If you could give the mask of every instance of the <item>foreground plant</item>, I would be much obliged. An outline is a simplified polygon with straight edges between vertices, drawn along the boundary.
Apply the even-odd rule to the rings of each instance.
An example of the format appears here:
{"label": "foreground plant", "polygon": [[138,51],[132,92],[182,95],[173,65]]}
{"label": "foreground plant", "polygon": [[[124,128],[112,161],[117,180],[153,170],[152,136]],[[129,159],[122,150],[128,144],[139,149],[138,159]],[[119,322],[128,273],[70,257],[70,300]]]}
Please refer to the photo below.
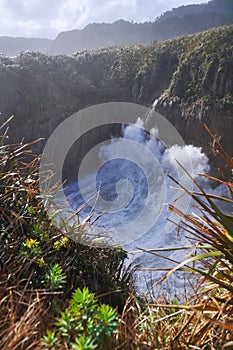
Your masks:
{"label": "foreground plant", "polygon": [[[200,277],[198,286],[193,286],[193,294],[182,306],[177,299],[171,300],[163,298],[147,304],[145,299],[132,296],[126,301],[131,287],[131,273],[124,273],[123,265],[127,254],[121,249],[100,249],[80,245],[62,234],[51,222],[44,211],[38,188],[38,160],[33,157],[30,148],[32,144],[5,145],[6,135],[3,134],[0,150],[0,266],[1,270],[0,289],[0,347],[7,350],[50,349],[120,349],[131,350],[164,349],[233,349],[233,287],[233,224],[232,213],[226,214],[217,203],[227,203],[232,206],[233,181],[210,178],[225,186],[229,192],[228,198],[207,194],[201,187],[195,192],[188,192],[197,204],[199,214],[187,215],[180,212],[176,207],[171,205],[170,209],[182,217],[181,228],[188,233],[196,253],[167,273],[165,279],[174,271],[185,270]],[[215,151],[222,157],[232,173],[233,163],[216,138],[214,138]],[[114,308],[117,304],[119,315]],[[98,296],[98,304],[93,293]],[[112,306],[101,304],[109,302]]]}
{"label": "foreground plant", "polygon": [[[201,261],[205,269],[193,268],[190,270],[201,275],[213,284],[226,291],[233,294],[233,289],[232,285],[233,279],[233,211],[233,185],[232,181],[220,180],[207,175],[202,175],[223,185],[228,189],[228,196],[225,197],[216,195],[208,194],[193,178],[193,181],[200,192],[189,191],[183,188],[194,200],[197,204],[197,208],[200,214],[191,214],[193,215],[184,214],[174,206],[170,204],[169,209],[183,218],[179,227],[190,233],[194,243],[198,242],[198,248],[201,249],[201,253],[183,262],[167,274],[167,277],[176,270],[190,262]],[[233,161],[221,145],[219,141],[215,136],[211,134],[214,139],[214,144],[215,150],[224,160],[233,174]],[[225,213],[221,208],[223,203],[228,204],[230,213]]]}
{"label": "foreground plant", "polygon": [[[179,230],[183,230],[191,241],[192,245],[190,255],[192,256],[180,263],[176,267],[171,269],[161,280],[167,278],[176,271],[182,269],[195,275],[201,276],[199,285],[193,288],[194,293],[192,298],[184,305],[179,305],[175,307],[179,310],[185,310],[185,316],[186,320],[181,327],[176,328],[176,333],[170,339],[174,348],[184,348],[193,347],[199,349],[219,349],[223,347],[227,349],[233,348],[233,269],[233,214],[232,210],[233,198],[233,185],[232,180],[220,179],[215,178],[208,175],[202,175],[213,181],[224,186],[228,191],[228,196],[220,196],[209,194],[193,179],[198,191],[190,191],[181,186],[184,191],[190,195],[196,204],[195,209],[198,213],[190,214],[186,214],[181,211],[174,205],[169,205],[169,210],[181,217],[181,221],[179,225]],[[233,161],[222,146],[217,137],[214,136],[206,126],[206,128],[213,138],[213,149],[223,160],[227,169],[229,174],[233,175]],[[171,310],[175,306],[155,303],[150,307]],[[225,213],[222,209],[222,204],[227,204],[229,209],[229,213]],[[193,247],[195,247],[195,253],[193,253]],[[180,185],[177,181],[173,179],[178,185]]]}
{"label": "foreground plant", "polygon": [[95,298],[94,294],[89,292],[88,288],[84,288],[83,290],[77,289],[73,295],[69,306],[57,319],[55,330],[52,331],[48,330],[47,335],[43,337],[41,343],[46,346],[59,348],[63,347],[71,349],[87,350],[90,349],[109,349],[110,345],[114,343],[114,337],[118,332],[119,321],[117,319],[117,313],[115,309],[106,304],[98,305],[97,301]]}
{"label": "foreground plant", "polygon": [[[124,261],[127,257],[126,252],[119,248],[108,249],[84,246],[63,235],[59,228],[53,225],[44,208],[39,189],[39,179],[38,172],[39,158],[34,156],[31,149],[35,143],[23,144],[8,144],[6,125],[2,125],[0,140],[0,348],[10,350],[39,349],[40,339],[53,324],[60,312],[65,310],[74,291],[79,287],[88,286],[90,291],[99,296],[99,302],[108,303],[115,307],[122,308],[132,286],[131,271],[124,271]],[[110,310],[103,309],[101,323],[104,328],[104,314],[108,318]],[[53,339],[52,333],[46,335]],[[78,341],[82,344],[83,340],[81,337]],[[76,343],[75,338],[71,342]]]}
{"label": "foreground plant", "polygon": [[[174,250],[187,250],[188,258],[181,262],[177,262],[176,267],[170,269],[156,284],[160,283],[169,277],[172,273],[184,271],[191,274],[193,283],[190,287],[190,291],[181,302],[177,299],[170,300],[166,297],[158,297],[152,301],[140,303],[133,295],[126,305],[121,320],[120,335],[125,342],[125,349],[152,349],[173,350],[193,349],[204,350],[233,349],[233,241],[233,215],[232,211],[233,197],[233,187],[232,180],[214,178],[208,175],[207,178],[220,184],[228,190],[228,196],[218,196],[208,193],[194,181],[198,189],[194,192],[183,188],[193,199],[195,214],[185,214],[173,205],[168,206],[171,212],[180,215],[179,232],[186,235],[191,242],[190,247],[178,247]],[[233,173],[233,160],[224,149],[217,138],[207,129],[213,137],[213,150],[223,159],[226,172],[230,177]],[[167,248],[162,249],[149,250],[148,253],[161,257],[161,251],[167,251],[173,249]],[[222,210],[222,204],[228,204],[229,214]],[[152,268],[151,270],[159,270],[159,268]]]}

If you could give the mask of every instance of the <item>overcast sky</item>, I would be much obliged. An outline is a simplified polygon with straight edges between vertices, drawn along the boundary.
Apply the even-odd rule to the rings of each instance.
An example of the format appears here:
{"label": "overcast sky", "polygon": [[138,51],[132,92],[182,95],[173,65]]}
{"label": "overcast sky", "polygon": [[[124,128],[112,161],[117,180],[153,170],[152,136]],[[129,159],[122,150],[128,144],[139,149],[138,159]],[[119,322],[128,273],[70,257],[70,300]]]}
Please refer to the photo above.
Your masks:
{"label": "overcast sky", "polygon": [[149,21],[153,21],[155,17],[166,11],[178,6],[189,4],[195,4],[207,2],[207,0],[0,0],[0,35],[55,38],[58,33],[65,30],[80,29],[90,23],[97,22],[113,22],[121,18],[126,20],[140,22]]}

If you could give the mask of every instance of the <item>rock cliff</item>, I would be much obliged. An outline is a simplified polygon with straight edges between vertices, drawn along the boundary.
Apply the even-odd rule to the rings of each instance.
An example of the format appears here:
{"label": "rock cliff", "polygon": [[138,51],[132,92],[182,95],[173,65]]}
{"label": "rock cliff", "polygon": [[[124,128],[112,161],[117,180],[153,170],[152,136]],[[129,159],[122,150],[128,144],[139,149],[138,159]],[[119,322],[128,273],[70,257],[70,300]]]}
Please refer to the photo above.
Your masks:
{"label": "rock cliff", "polygon": [[[155,109],[169,119],[179,131],[186,142],[201,146],[206,150],[210,140],[203,127],[203,122],[210,126],[213,132],[223,137],[226,148],[231,154],[233,147],[232,140],[233,126],[233,27],[229,26],[186,37],[148,45],[139,45],[89,51],[83,51],[74,56],[49,56],[39,53],[23,53],[12,59],[4,57],[0,57],[0,105],[1,119],[5,120],[13,114],[14,118],[10,132],[13,139],[18,140],[24,137],[27,141],[42,137],[46,139],[63,120],[75,112],[88,106],[104,102],[117,101],[133,102],[150,107],[156,99]],[[104,137],[99,129],[99,138]],[[40,152],[43,148],[43,143],[41,143]]]}
{"label": "rock cliff", "polygon": [[204,150],[209,156],[214,164],[218,165],[218,159],[215,159],[210,152],[209,142],[211,141],[203,128],[203,124],[207,124],[210,129],[217,135],[221,136],[223,144],[231,155],[233,147],[233,54],[232,27],[223,29],[217,29],[191,37],[189,43],[186,47],[182,55],[177,69],[174,73],[170,84],[166,92],[160,97],[156,103],[155,109],[169,119],[172,123],[180,132],[186,143],[202,146]]}

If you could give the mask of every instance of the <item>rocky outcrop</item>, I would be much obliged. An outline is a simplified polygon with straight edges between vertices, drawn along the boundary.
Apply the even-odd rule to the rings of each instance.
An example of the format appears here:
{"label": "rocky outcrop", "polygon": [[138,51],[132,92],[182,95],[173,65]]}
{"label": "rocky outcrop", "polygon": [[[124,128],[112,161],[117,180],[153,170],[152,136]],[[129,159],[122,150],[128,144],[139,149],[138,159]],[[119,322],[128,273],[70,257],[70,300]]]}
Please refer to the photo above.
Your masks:
{"label": "rocky outcrop", "polygon": [[233,144],[232,140],[233,130],[233,60],[232,56],[233,48],[233,42],[231,36],[232,27],[220,30],[216,29],[204,34],[200,34],[192,38],[186,48],[182,56],[176,71],[173,76],[168,91],[160,97],[156,104],[155,109],[169,119],[181,134],[186,142],[202,147],[215,165],[220,165],[219,159],[214,157],[210,150],[209,143],[211,140],[204,128],[205,123],[215,134],[222,137],[222,142],[227,151],[232,155],[233,149]]}
{"label": "rocky outcrop", "polygon": [[212,165],[215,169],[219,167],[226,173],[228,171],[223,167],[225,166],[219,157],[215,155],[210,146],[213,142],[212,138],[208,133],[204,126],[207,125],[210,130],[217,136],[220,138],[222,144],[231,156],[233,153],[233,144],[232,140],[233,130],[233,104],[227,104],[220,108],[216,107],[213,103],[209,104],[198,103],[194,103],[191,105],[185,105],[181,99],[176,96],[163,95],[158,101],[155,107],[155,110],[167,118],[176,128],[182,137],[186,144],[192,144],[202,148],[209,158]]}

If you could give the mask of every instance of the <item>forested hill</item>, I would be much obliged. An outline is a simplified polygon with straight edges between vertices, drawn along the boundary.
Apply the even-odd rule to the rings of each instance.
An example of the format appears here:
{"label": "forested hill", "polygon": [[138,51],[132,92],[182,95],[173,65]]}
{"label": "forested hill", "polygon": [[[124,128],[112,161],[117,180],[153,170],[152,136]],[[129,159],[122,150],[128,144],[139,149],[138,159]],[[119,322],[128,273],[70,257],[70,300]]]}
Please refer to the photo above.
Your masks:
{"label": "forested hill", "polygon": [[193,35],[148,45],[136,45],[79,52],[76,56],[50,56],[40,53],[23,53],[14,58],[0,57],[0,107],[1,119],[5,120],[11,115],[15,115],[10,132],[15,141],[24,137],[28,140],[34,140],[39,137],[47,138],[61,122],[75,112],[90,105],[113,101],[119,101],[132,102],[147,106],[151,106],[153,102],[157,100],[155,108],[172,122],[187,143],[203,146],[205,150],[209,149],[208,143],[210,139],[203,129],[203,123],[207,123],[215,134],[223,136],[228,151],[232,153],[233,114],[233,26],[228,26]]}
{"label": "forested hill", "polygon": [[22,50],[36,51],[40,51],[51,54],[71,54],[83,49],[93,49],[118,45],[141,44],[150,43],[158,40],[162,40],[199,32],[215,27],[233,23],[233,0],[213,0],[203,4],[183,6],[172,10],[165,13],[153,22],[139,23],[131,23],[124,20],[120,20],[113,23],[90,24],[81,30],[73,30],[60,33],[54,40],[21,38],[0,37],[0,52],[8,56],[14,56]]}

